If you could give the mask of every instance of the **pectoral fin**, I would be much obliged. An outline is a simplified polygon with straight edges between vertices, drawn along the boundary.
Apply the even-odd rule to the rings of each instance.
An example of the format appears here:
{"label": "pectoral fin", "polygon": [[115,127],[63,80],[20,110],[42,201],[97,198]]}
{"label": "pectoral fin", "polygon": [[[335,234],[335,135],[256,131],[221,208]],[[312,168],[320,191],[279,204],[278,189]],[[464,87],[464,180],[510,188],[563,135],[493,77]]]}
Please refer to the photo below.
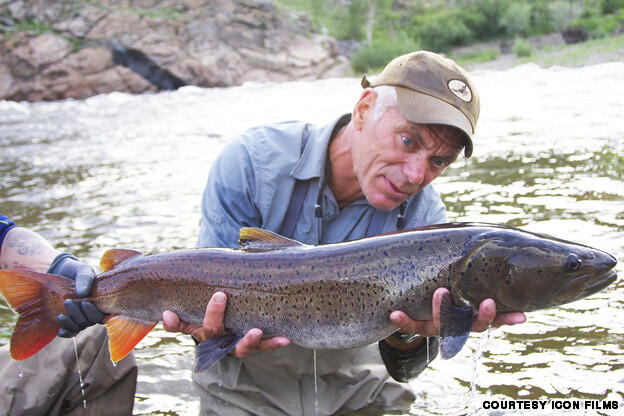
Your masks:
{"label": "pectoral fin", "polygon": [[467,307],[460,307],[454,304],[450,294],[446,293],[442,299],[440,309],[440,356],[444,359],[449,359],[456,355],[464,345],[470,333],[472,326],[473,312],[471,308]]}
{"label": "pectoral fin", "polygon": [[230,333],[226,333],[225,335],[216,338],[212,338],[200,343],[197,347],[196,353],[197,357],[197,362],[195,372],[201,372],[213,365],[226,355],[233,350],[237,342],[242,338],[242,334]]}
{"label": "pectoral fin", "polygon": [[109,348],[112,362],[117,362],[124,358],[156,325],[156,322],[150,322],[117,315],[110,315],[105,321],[109,337]]}

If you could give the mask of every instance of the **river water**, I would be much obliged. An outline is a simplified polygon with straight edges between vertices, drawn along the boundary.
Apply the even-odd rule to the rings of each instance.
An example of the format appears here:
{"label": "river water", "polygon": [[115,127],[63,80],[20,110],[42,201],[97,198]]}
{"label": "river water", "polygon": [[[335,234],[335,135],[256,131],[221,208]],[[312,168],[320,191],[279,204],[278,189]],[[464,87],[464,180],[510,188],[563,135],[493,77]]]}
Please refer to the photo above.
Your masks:
{"label": "river water", "polygon": [[[198,229],[200,196],[211,162],[230,138],[251,126],[290,119],[325,123],[351,108],[361,89],[356,78],[270,84],[255,83],[226,89],[184,88],[174,92],[140,95],[113,93],[87,99],[34,104],[0,101],[0,212],[10,215],[20,224],[38,231],[62,250],[70,251],[95,266],[106,248],[131,248],[149,253],[194,246]],[[436,182],[453,221],[482,221],[513,225],[602,248],[618,257],[618,275],[623,276],[624,265],[624,62],[574,68],[541,68],[530,64],[503,71],[474,72],[472,76],[481,93],[482,108],[473,158],[459,160]],[[565,307],[530,313],[524,325],[493,330],[487,343],[475,333],[458,356],[449,361],[436,360],[412,385],[418,397],[412,408],[414,414],[491,414],[483,408],[484,400],[540,399],[614,400],[624,407],[624,304],[621,280],[603,292]],[[194,345],[188,337],[166,333],[159,325],[135,350],[140,369],[134,414],[195,415],[200,407],[190,380]],[[6,343],[12,322],[11,312],[0,309],[0,343]],[[475,372],[472,357],[480,343],[485,344]]]}

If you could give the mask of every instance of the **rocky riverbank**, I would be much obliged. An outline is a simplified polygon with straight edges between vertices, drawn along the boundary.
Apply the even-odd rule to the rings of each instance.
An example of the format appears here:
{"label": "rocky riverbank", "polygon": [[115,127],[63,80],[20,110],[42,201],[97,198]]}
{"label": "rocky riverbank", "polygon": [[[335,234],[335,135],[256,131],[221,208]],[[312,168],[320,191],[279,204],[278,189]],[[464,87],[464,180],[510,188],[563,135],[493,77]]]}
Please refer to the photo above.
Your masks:
{"label": "rocky riverbank", "polygon": [[347,60],[339,56],[336,41],[331,37],[313,33],[307,16],[280,12],[270,0],[150,0],[128,1],[103,0],[98,2],[66,0],[0,0],[0,52],[3,58],[0,64],[0,99],[37,101],[70,98],[85,98],[96,94],[117,91],[137,93],[188,84],[206,87],[237,85],[247,81],[280,81],[340,76],[351,70]]}

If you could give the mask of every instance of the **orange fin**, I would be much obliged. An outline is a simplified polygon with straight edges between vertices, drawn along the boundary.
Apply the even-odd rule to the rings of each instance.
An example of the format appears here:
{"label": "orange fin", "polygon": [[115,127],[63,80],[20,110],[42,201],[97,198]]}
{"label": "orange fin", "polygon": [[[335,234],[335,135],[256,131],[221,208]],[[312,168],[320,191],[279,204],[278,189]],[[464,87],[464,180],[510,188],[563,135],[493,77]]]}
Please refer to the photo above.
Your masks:
{"label": "orange fin", "polygon": [[101,258],[100,262],[100,266],[103,271],[107,271],[120,264],[134,257],[143,255],[144,254],[136,250],[120,249],[110,249],[105,252]]}
{"label": "orange fin", "polygon": [[241,250],[251,252],[255,252],[277,250],[284,249],[290,247],[305,246],[305,244],[295,240],[284,237],[276,233],[256,227],[242,227],[240,231],[238,243]]}
{"label": "orange fin", "polygon": [[16,360],[23,360],[35,354],[54,339],[60,327],[56,320],[57,315],[64,312],[63,300],[73,295],[73,281],[57,275],[39,273],[23,270],[10,269],[0,271],[0,290],[12,308],[19,314],[18,321],[11,336],[10,347],[11,357]]}
{"label": "orange fin", "polygon": [[155,326],[156,322],[145,321],[118,315],[111,315],[105,322],[108,331],[109,341],[109,348],[112,362],[117,362],[124,358]]}

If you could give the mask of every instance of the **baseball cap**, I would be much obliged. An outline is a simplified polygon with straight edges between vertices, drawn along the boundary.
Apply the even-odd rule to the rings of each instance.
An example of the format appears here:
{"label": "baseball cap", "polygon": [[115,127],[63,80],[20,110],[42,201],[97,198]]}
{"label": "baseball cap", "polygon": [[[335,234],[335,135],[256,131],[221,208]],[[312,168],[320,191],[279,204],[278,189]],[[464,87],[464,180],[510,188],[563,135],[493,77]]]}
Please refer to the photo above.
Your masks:
{"label": "baseball cap", "polygon": [[404,117],[412,122],[422,124],[442,124],[456,127],[464,133],[466,140],[464,151],[466,157],[470,157],[473,150],[472,137],[474,133],[480,110],[480,103],[479,96],[475,87],[468,77],[465,71],[452,60],[435,53],[427,51],[417,51],[393,59],[378,76],[370,82],[364,74],[361,85],[365,88],[383,85],[395,86],[397,91],[398,107]]}

